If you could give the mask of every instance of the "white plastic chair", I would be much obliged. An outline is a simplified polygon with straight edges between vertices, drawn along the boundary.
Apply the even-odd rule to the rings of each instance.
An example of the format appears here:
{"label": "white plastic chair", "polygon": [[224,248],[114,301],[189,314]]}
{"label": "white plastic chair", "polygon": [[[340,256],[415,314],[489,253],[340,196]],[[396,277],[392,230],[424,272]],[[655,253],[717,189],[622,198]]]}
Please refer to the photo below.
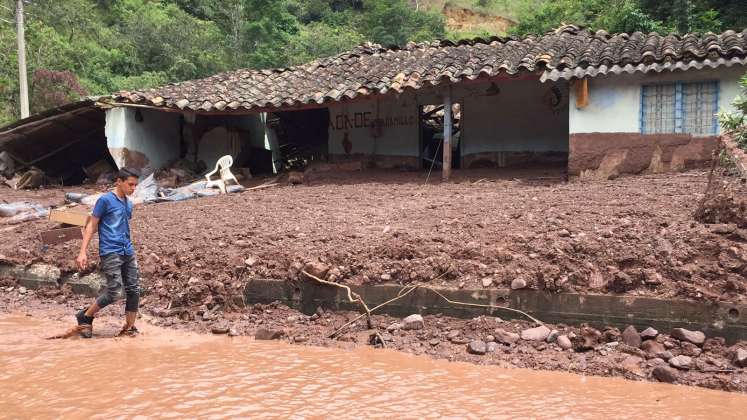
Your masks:
{"label": "white plastic chair", "polygon": [[[205,175],[206,179],[206,183],[205,188],[210,188],[214,186],[218,186],[222,193],[226,194],[226,185],[228,181],[233,180],[238,186],[239,183],[235,176],[231,173],[230,168],[233,163],[232,155],[225,155],[218,160],[214,170]],[[211,180],[210,177],[220,170],[220,180]]]}

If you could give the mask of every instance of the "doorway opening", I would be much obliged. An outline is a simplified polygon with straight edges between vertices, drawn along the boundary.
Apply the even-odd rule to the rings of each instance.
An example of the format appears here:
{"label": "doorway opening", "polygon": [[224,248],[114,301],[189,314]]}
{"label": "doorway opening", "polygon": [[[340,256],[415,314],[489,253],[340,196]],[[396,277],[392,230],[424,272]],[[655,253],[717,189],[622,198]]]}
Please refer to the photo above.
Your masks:
{"label": "doorway opening", "polygon": [[[419,106],[420,156],[422,169],[442,168],[443,164],[444,119],[444,104],[427,104]],[[460,103],[453,103],[451,111],[452,119],[452,135],[451,139],[452,157],[451,165],[452,169],[457,169],[461,167],[461,157],[462,119],[461,117],[462,107]]]}

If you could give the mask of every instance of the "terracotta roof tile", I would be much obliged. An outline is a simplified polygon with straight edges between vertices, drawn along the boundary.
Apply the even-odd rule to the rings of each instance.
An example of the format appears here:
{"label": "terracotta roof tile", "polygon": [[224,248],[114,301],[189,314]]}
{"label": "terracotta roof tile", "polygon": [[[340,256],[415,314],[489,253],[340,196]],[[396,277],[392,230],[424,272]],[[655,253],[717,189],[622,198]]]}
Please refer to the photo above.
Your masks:
{"label": "terracotta roof tile", "polygon": [[362,96],[395,92],[506,74],[512,75],[522,72],[541,73],[541,81],[614,74],[726,66],[747,64],[747,30],[740,32],[728,31],[721,34],[688,34],[683,36],[635,33],[609,34],[604,31],[591,32],[574,26],[564,26],[541,37],[530,36],[524,39],[498,38],[417,43],[410,43],[400,48],[385,48],[377,44],[365,44],[335,56],[319,59],[307,64],[288,68],[255,70],[245,69],[221,73],[202,79],[176,83],[158,88],[132,92],[122,91],[112,96],[115,102],[143,104],[153,106],[209,111],[283,108],[351,99]]}

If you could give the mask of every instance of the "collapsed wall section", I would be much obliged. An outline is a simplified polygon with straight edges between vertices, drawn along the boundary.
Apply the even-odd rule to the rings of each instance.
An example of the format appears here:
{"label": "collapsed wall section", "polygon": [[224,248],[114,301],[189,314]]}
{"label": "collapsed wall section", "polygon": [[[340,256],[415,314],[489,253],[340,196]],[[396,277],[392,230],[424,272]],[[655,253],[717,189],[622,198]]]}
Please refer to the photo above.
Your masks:
{"label": "collapsed wall section", "polygon": [[108,147],[111,155],[119,168],[127,166],[143,170],[145,172],[151,172],[161,167],[170,161],[179,158],[180,146],[180,114],[153,110],[118,107],[106,111],[106,125],[105,129]]}

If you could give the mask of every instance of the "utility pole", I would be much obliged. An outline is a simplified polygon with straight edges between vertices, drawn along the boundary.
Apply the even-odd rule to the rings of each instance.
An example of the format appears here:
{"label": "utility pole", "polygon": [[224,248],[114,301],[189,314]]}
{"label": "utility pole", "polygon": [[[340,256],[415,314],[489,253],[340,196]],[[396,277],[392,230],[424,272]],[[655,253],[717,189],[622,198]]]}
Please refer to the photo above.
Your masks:
{"label": "utility pole", "polygon": [[20,90],[20,96],[21,118],[25,118],[29,116],[29,109],[28,88],[26,64],[25,32],[24,27],[24,21],[23,0],[17,0],[16,17],[18,51],[19,82]]}
{"label": "utility pole", "polygon": [[452,105],[451,90],[449,86],[448,90],[443,99],[444,103],[444,122],[442,166],[442,181],[448,181],[451,174],[452,147],[451,145],[452,133]]}

